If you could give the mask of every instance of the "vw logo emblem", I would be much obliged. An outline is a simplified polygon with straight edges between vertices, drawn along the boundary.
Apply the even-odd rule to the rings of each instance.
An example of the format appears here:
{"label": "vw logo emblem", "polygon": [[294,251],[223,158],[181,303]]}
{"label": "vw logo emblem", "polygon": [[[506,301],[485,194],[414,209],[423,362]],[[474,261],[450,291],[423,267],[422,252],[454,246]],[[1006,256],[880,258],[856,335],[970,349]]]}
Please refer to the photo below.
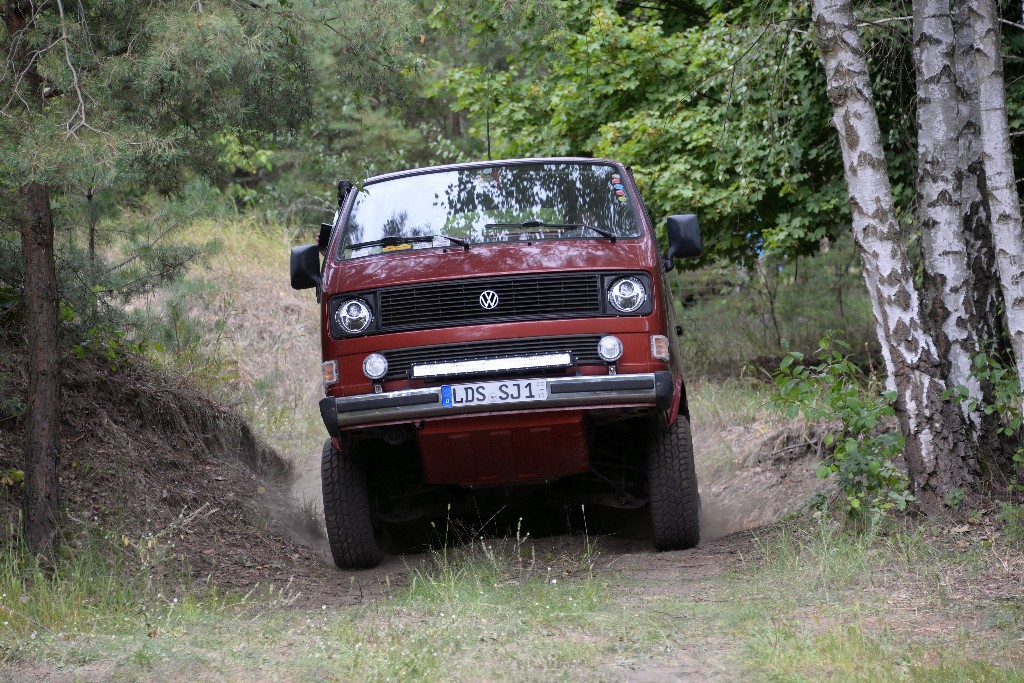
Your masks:
{"label": "vw logo emblem", "polygon": [[499,296],[494,290],[484,290],[479,297],[479,302],[482,308],[490,310],[496,308],[499,302]]}

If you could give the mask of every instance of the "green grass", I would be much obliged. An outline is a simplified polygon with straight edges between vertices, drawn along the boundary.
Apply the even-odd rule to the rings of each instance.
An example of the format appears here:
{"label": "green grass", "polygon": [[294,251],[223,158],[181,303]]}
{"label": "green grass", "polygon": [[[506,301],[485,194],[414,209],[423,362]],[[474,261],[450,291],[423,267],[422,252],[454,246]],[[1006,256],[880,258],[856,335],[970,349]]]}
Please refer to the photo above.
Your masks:
{"label": "green grass", "polygon": [[[1024,608],[1020,598],[995,600],[987,593],[995,580],[1008,580],[999,563],[1020,562],[1009,547],[978,540],[964,548],[924,527],[879,529],[875,534],[850,535],[830,521],[821,519],[765,529],[747,554],[725,562],[718,571],[690,576],[686,568],[652,556],[606,556],[592,539],[558,545],[526,538],[482,539],[432,552],[407,567],[401,587],[388,585],[383,598],[357,606],[314,609],[292,607],[287,589],[228,595],[203,585],[179,586],[174,598],[166,590],[173,582],[125,568],[147,544],[100,537],[64,559],[52,577],[15,558],[9,547],[0,558],[5,603],[18,611],[0,631],[0,661],[31,670],[100,671],[117,680],[337,680],[341,681],[528,680],[624,680],[635,670],[654,669],[726,680],[1003,681],[1024,680],[1024,658],[1020,646]],[[113,539],[127,549],[119,556],[109,548]],[[653,563],[657,574],[641,569]]]}
{"label": "green grass", "polygon": [[748,625],[744,662],[749,671],[769,680],[820,680],[1001,681],[1024,680],[1024,657],[1020,647],[1021,623],[1001,605],[987,598],[987,588],[980,591],[971,588],[983,582],[989,587],[998,566],[992,544],[982,540],[964,549],[932,539],[928,527],[878,529],[873,533],[850,535],[829,519],[797,526],[778,526],[759,541],[760,566],[741,580],[745,592],[752,589],[761,597],[761,615]]}
{"label": "green grass", "polygon": [[[392,591],[385,599],[359,607],[316,610],[281,609],[265,596],[203,596],[199,593],[154,607],[154,597],[119,574],[122,599],[110,599],[107,592],[85,594],[86,575],[66,575],[58,581],[75,586],[92,615],[56,629],[69,611],[52,612],[49,628],[5,630],[2,639],[5,662],[69,668],[97,662],[107,664],[122,678],[151,677],[163,680],[252,679],[281,676],[299,680],[582,680],[620,680],[622,662],[654,662],[672,651],[679,637],[665,612],[623,611],[613,590],[614,575],[598,576],[591,571],[595,551],[590,547],[578,557],[559,555],[539,558],[528,540],[477,541],[462,547],[438,551],[422,566],[412,570],[409,586]],[[32,597],[30,608],[38,613],[49,609],[47,602]]]}
{"label": "green grass", "polygon": [[865,623],[854,613],[837,615],[844,620],[842,624],[825,626],[782,619],[753,630],[748,661],[769,680],[788,681],[846,680],[867,681],[957,681],[972,682],[1024,680],[1024,671],[1019,662],[999,661],[1000,652],[992,651],[972,656],[964,652],[979,648],[971,634],[962,631],[952,643],[936,643]]}

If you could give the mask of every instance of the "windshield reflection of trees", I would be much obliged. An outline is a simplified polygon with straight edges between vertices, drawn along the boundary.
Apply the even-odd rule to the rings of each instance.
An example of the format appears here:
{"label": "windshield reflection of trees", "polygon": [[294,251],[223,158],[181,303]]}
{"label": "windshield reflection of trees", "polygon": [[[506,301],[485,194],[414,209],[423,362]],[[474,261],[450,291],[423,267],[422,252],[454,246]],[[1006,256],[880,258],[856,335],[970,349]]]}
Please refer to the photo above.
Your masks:
{"label": "windshield reflection of trees", "polygon": [[[413,237],[431,235],[449,235],[477,242],[522,239],[590,236],[589,231],[577,229],[544,230],[486,229],[487,224],[539,221],[550,224],[585,224],[608,230],[621,237],[639,236],[638,222],[629,202],[619,202],[611,181],[617,170],[611,166],[554,164],[526,165],[521,164],[420,175],[370,186],[371,191],[358,197],[347,225],[345,244],[355,244],[390,237]],[[387,184],[409,182],[434,188],[433,201],[429,207],[411,205],[423,191],[404,193],[397,184],[392,191],[385,191]],[[382,220],[376,216],[385,215],[388,209],[391,215]],[[368,226],[364,219],[380,223]]]}

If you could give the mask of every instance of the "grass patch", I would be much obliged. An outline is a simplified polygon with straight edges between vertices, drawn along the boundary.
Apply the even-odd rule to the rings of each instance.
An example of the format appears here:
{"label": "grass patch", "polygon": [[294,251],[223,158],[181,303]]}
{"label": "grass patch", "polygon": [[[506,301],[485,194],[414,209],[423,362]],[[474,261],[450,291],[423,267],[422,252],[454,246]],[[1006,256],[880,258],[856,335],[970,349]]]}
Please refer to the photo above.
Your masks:
{"label": "grass patch", "polygon": [[853,616],[847,623],[822,627],[817,624],[783,620],[754,629],[749,649],[749,661],[753,668],[772,680],[848,680],[881,681],[887,680],[988,682],[1024,680],[1024,671],[1019,664],[1005,660],[997,665],[999,652],[988,652],[993,660],[974,657],[966,653],[978,647],[971,635],[963,632],[950,648],[947,643],[937,643],[921,638],[907,638],[906,634],[866,625]]}
{"label": "grass patch", "polygon": [[774,390],[773,385],[759,379],[731,379],[720,382],[711,382],[698,380],[688,385],[687,400],[694,418],[704,430],[717,432],[724,431],[738,425],[747,425],[759,422],[777,423],[783,419],[782,413],[769,402]]}
{"label": "grass patch", "polygon": [[[1024,681],[1021,600],[1008,583],[1017,567],[1006,546],[975,538],[961,548],[962,537],[932,528],[888,528],[869,535],[850,535],[827,519],[776,526],[712,573],[688,570],[723,554],[609,555],[590,539],[480,539],[434,551],[407,567],[402,587],[388,586],[384,598],[356,606],[297,609],[289,605],[287,590],[268,590],[247,595],[217,593],[198,586],[168,601],[154,580],[138,582],[112,565],[80,565],[79,575],[62,575],[63,593],[29,597],[27,606],[46,629],[24,622],[3,631],[4,662],[74,672],[101,669],[114,678],[180,681],[285,679],[342,681],[525,680],[623,681],[639,670],[658,670],[669,678],[801,680]],[[86,586],[105,572],[120,577],[108,585]],[[1007,586],[1008,596],[1000,596],[991,586]]]}
{"label": "grass patch", "polygon": [[779,525],[759,539],[759,566],[738,581],[746,593],[756,595],[760,614],[747,625],[744,664],[752,671],[771,680],[821,680],[1001,681],[1024,680],[1024,656],[1020,650],[1021,624],[1006,604],[1021,605],[1019,594],[1009,600],[993,600],[992,587],[1000,584],[1013,591],[1013,579],[1003,568],[1005,545],[979,533],[978,538],[964,539],[938,527],[889,525],[865,534],[850,534],[830,519],[821,517],[811,523]]}

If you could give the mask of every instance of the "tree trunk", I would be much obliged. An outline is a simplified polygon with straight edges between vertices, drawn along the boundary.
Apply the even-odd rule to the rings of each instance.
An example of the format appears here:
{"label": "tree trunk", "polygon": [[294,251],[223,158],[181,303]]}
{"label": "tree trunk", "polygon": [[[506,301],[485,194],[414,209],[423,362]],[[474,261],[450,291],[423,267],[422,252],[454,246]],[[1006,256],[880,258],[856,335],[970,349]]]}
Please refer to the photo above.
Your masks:
{"label": "tree trunk", "polygon": [[[960,160],[954,185],[960,189],[959,203],[971,282],[967,305],[972,309],[976,338],[984,350],[1002,355],[1008,351],[1002,318],[1002,298],[992,242],[991,217],[987,200],[986,180],[980,133],[980,112],[978,102],[978,82],[975,57],[973,24],[967,3],[956,2],[952,14],[954,37],[954,71],[958,94],[956,135]],[[977,453],[1005,467],[1009,462],[1010,452],[998,433],[1000,422],[997,414],[980,412],[981,428],[976,430]],[[981,384],[984,403],[994,402],[991,383],[985,382]]]}
{"label": "tree trunk", "polygon": [[[54,252],[54,230],[48,189],[36,182],[28,182],[20,188],[21,214],[18,218],[25,275],[24,281],[25,328],[28,345],[28,412],[25,429],[25,491],[23,523],[26,541],[31,552],[45,561],[50,560],[57,541],[58,479],[58,455],[61,377],[58,344],[58,300]],[[25,13],[34,9],[33,4],[9,0],[3,7],[10,61],[23,73],[28,86],[29,106],[43,106],[42,81],[36,68],[35,53],[30,53],[28,41],[21,35],[27,28],[32,16]]]}
{"label": "tree trunk", "polygon": [[[953,25],[949,0],[917,0],[914,4],[913,30],[915,71],[917,80],[918,166],[917,184],[918,220],[921,229],[925,276],[923,296],[945,376],[951,386],[966,385],[971,399],[982,400],[980,381],[970,377],[973,356],[978,350],[977,327],[971,299],[972,284],[960,206],[964,176],[960,171],[960,150],[958,140],[958,93],[954,69],[955,50]],[[968,411],[966,401],[960,405],[974,435],[981,426],[980,410]]]}
{"label": "tree trunk", "polygon": [[1011,154],[1000,49],[999,19],[993,0],[971,0],[970,7],[974,29],[975,55],[978,83],[980,126],[988,202],[991,213],[991,229],[996,261],[1005,307],[1005,320],[1019,380],[1024,380],[1024,234]]}
{"label": "tree trunk", "polygon": [[56,543],[56,515],[58,508],[58,450],[60,407],[60,362],[57,337],[58,299],[54,260],[54,230],[47,189],[35,182],[22,187],[23,211],[21,222],[23,259],[25,271],[26,332],[29,354],[29,390],[25,448],[25,472],[24,529],[29,548],[33,554],[49,559]]}
{"label": "tree trunk", "polygon": [[914,492],[925,511],[940,510],[944,495],[955,488],[968,487],[973,479],[965,454],[966,439],[959,408],[941,397],[946,387],[933,340],[921,324],[919,297],[907,256],[905,241],[897,224],[887,167],[866,63],[849,0],[813,0],[814,36],[825,71],[829,98],[834,108],[833,121],[839,136],[850,203],[854,236],[861,250],[866,282],[874,287],[870,293],[883,348],[888,347],[893,365],[892,381],[897,391],[896,412],[905,440],[905,455]]}
{"label": "tree trunk", "polygon": [[987,200],[987,187],[980,134],[980,112],[978,102],[978,82],[975,59],[973,25],[967,3],[954,3],[953,18],[955,50],[954,65],[957,88],[960,94],[958,101],[958,119],[956,135],[961,162],[959,166],[960,207],[972,281],[971,304],[977,317],[979,341],[985,345],[1005,348],[1001,315],[1002,299],[992,243],[990,211]]}

